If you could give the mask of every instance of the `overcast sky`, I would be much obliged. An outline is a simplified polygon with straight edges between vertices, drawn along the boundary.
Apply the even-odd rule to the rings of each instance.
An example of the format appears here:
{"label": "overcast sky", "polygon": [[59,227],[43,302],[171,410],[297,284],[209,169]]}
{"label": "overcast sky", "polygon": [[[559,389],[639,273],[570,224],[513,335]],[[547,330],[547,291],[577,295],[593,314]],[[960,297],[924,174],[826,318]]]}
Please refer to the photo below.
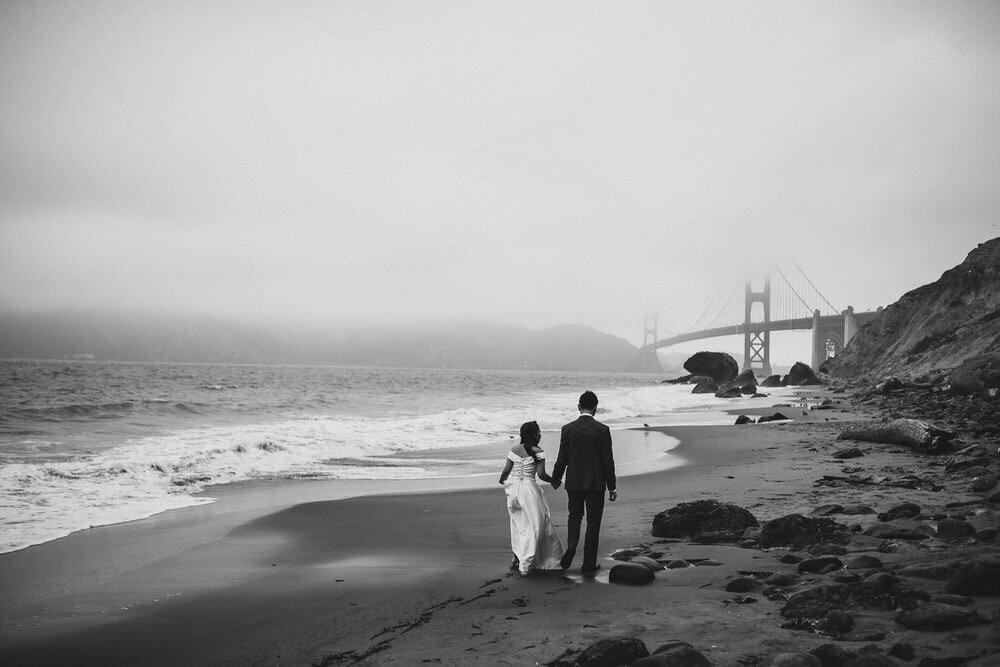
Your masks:
{"label": "overcast sky", "polygon": [[787,271],[793,260],[837,308],[884,306],[957,264],[980,242],[1000,235],[1000,3],[985,2],[382,2],[42,1],[0,2],[0,308],[132,308],[213,313],[258,321],[328,322],[482,318],[539,328],[561,323],[586,324],[641,344],[645,315],[657,312],[661,330],[684,331],[697,322],[711,300],[776,262]]}

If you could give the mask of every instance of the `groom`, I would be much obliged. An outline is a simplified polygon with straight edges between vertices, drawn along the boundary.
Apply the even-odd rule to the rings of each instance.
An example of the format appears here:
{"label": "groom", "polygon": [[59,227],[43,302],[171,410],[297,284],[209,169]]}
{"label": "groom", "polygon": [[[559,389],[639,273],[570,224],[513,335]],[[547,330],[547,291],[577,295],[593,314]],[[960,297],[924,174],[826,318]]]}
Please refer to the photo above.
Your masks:
{"label": "groom", "polygon": [[572,563],[579,543],[582,520],[586,513],[587,522],[581,571],[585,573],[594,572],[600,568],[597,558],[599,534],[604,505],[604,490],[608,489],[610,502],[617,500],[615,468],[610,428],[594,418],[598,404],[597,396],[592,391],[586,391],[580,396],[578,406],[580,417],[562,427],[558,456],[552,474],[552,486],[557,489],[566,471],[565,487],[567,491],[569,515],[567,531],[567,549],[561,561],[562,569],[568,569]]}

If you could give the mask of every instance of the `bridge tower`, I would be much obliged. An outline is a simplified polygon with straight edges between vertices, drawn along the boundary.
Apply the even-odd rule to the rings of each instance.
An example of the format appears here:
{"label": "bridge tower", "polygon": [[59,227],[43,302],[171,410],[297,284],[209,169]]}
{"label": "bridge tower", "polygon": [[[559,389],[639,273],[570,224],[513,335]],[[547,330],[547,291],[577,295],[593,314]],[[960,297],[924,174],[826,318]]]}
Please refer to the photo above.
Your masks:
{"label": "bridge tower", "polygon": [[835,322],[825,326],[821,324],[820,311],[815,309],[813,316],[812,345],[812,366],[814,370],[819,370],[820,365],[829,358],[835,356],[841,352],[856,334],[858,330],[858,319],[855,315],[854,308],[850,306],[842,312],[843,322]]}
{"label": "bridge tower", "polygon": [[645,317],[643,329],[643,347],[638,362],[638,366],[637,370],[641,372],[661,372],[662,370],[658,354],[654,346],[658,339],[658,321],[656,313]]}
{"label": "bridge tower", "polygon": [[644,323],[643,347],[649,346],[657,342],[658,330],[658,325],[657,316],[655,313],[652,315],[646,315]]}
{"label": "bridge tower", "polygon": [[766,377],[772,375],[769,357],[770,345],[770,276],[764,279],[763,291],[755,291],[752,282],[748,281],[746,285],[745,302],[745,329],[744,370],[752,370],[756,375]]}

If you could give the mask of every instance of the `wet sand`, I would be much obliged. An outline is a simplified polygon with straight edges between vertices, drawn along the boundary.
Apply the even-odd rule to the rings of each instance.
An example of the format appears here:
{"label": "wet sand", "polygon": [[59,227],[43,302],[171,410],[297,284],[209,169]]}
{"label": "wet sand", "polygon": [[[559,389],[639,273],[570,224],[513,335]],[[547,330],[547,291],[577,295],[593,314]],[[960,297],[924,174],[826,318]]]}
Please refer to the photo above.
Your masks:
{"label": "wet sand", "polygon": [[[672,558],[713,559],[721,565],[658,572],[655,583],[639,588],[608,583],[609,556],[597,577],[583,577],[574,569],[519,578],[508,573],[509,537],[503,494],[496,481],[503,456],[497,456],[497,473],[448,481],[449,491],[436,490],[440,479],[387,482],[385,495],[346,497],[371,488],[361,483],[295,482],[248,485],[218,490],[220,501],[119,525],[98,528],[0,557],[2,587],[0,657],[11,665],[283,665],[544,664],[608,636],[640,637],[652,649],[671,638],[692,643],[716,665],[734,665],[748,655],[815,647],[818,636],[781,629],[776,603],[733,604],[723,584],[741,571],[775,570],[777,554],[729,545],[700,545],[676,540],[660,545]],[[882,506],[893,502],[897,492],[876,487],[841,490],[813,485],[823,475],[840,475],[846,463],[829,457],[844,422],[873,419],[843,407],[835,412],[794,409],[796,422],[738,426],[655,426],[627,435],[666,444],[662,431],[681,441],[672,452],[684,465],[621,477],[618,502],[606,506],[600,551],[608,556],[617,549],[651,541],[651,520],[656,513],[690,500],[715,499],[741,504],[762,521],[797,512],[805,514],[833,498]],[[872,469],[917,465],[896,448],[867,447],[864,465]],[[565,493],[546,489],[558,531],[565,535]],[[918,502],[941,502],[940,494],[906,493]],[[794,410],[761,403],[758,414]]]}

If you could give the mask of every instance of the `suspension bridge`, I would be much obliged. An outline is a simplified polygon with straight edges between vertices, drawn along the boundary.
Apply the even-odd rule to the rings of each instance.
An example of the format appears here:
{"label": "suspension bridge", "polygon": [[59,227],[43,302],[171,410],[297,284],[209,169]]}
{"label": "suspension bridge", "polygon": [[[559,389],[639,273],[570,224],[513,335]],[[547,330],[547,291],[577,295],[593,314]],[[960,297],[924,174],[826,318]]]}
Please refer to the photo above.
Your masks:
{"label": "suspension bridge", "polygon": [[[812,330],[811,366],[816,369],[827,359],[841,352],[862,325],[874,318],[880,311],[855,312],[851,305],[842,310],[831,304],[797,265],[794,271],[783,272],[775,263],[774,270],[778,275],[772,286],[772,275],[735,287],[712,319],[705,319],[716,305],[720,292],[711,301],[700,318],[686,331],[659,338],[657,316],[646,317],[643,346],[640,350],[642,368],[659,369],[656,350],[681,343],[723,336],[744,336],[744,370],[752,370],[757,376],[771,376],[771,333],[778,331]],[[739,287],[743,287],[743,300],[738,298]]]}

